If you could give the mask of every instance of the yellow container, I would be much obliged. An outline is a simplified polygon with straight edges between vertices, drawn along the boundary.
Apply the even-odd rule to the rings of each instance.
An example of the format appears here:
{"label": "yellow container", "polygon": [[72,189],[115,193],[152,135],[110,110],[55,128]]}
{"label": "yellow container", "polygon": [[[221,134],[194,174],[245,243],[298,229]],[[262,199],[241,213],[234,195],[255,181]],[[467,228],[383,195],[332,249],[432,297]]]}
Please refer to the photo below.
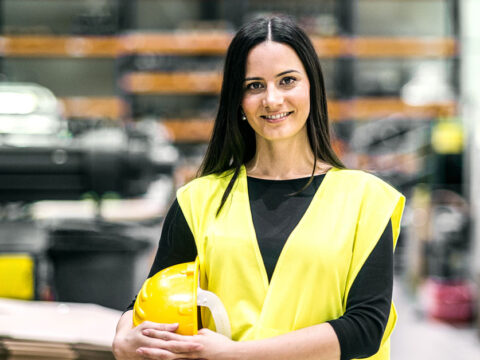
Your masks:
{"label": "yellow container", "polygon": [[0,254],[0,297],[13,298],[27,300],[32,300],[34,297],[34,259],[28,254],[17,253],[7,254]]}

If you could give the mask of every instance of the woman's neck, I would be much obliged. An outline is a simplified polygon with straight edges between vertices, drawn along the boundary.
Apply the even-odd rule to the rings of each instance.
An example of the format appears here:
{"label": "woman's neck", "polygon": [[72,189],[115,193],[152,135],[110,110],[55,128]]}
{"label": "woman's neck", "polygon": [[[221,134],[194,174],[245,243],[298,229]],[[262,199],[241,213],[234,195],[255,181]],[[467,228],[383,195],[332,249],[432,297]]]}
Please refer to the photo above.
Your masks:
{"label": "woman's neck", "polygon": [[[307,141],[296,142],[279,140],[270,142],[261,140],[257,142],[256,155],[246,164],[247,174],[253,177],[276,180],[291,179],[310,176],[312,174],[314,159],[314,155]],[[317,159],[317,165],[315,170],[315,174],[321,174],[326,172],[331,166],[322,162]]]}

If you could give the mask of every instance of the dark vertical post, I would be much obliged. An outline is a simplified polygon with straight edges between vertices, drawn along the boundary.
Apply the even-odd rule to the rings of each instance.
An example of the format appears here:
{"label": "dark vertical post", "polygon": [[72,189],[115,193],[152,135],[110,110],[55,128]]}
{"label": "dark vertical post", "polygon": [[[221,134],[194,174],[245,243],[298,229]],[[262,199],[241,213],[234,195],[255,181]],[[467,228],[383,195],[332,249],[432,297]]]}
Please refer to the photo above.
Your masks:
{"label": "dark vertical post", "polygon": [[218,7],[218,0],[204,0],[200,1],[200,16],[201,20],[216,20],[219,18]]}
{"label": "dark vertical post", "polygon": [[446,34],[447,36],[451,36],[456,40],[457,44],[457,52],[452,60],[453,64],[452,69],[452,81],[453,89],[455,94],[459,94],[460,90],[460,60],[459,47],[458,45],[461,38],[460,23],[460,19],[459,0],[448,0],[448,5],[447,12],[446,16],[450,17],[451,30],[451,34]]}
{"label": "dark vertical post", "polygon": [[[4,35],[4,0],[0,0],[0,34]],[[4,58],[1,54],[0,56],[0,74],[3,74],[4,70]]]}
{"label": "dark vertical post", "polygon": [[117,3],[118,27],[120,32],[134,29],[136,26],[136,18],[137,4],[137,0],[115,0]]}
{"label": "dark vertical post", "polygon": [[[462,69],[461,68],[461,63],[460,42],[462,38],[460,22],[460,7],[459,0],[448,0],[447,14],[445,15],[450,17],[451,33],[446,35],[454,38],[457,45],[456,52],[452,60],[452,85],[454,93],[459,98],[461,94],[461,85],[460,81]],[[466,198],[469,196],[470,184],[468,180],[471,176],[470,172],[470,168],[467,164],[470,159],[470,154],[465,150],[457,157],[460,157],[461,166],[459,176],[459,193]],[[457,104],[457,111],[460,115],[460,101]]]}
{"label": "dark vertical post", "polygon": [[351,36],[355,34],[356,28],[356,0],[335,0],[336,8],[336,14],[342,34],[346,36]]}
{"label": "dark vertical post", "polygon": [[248,7],[248,0],[238,0],[236,1],[223,1],[224,11],[224,15],[223,17],[237,29],[242,25],[245,20],[245,14]]}
{"label": "dark vertical post", "polygon": [[[126,32],[133,30],[137,27],[136,19],[137,7],[137,0],[116,0],[118,19],[118,33]],[[121,55],[115,58],[114,63],[114,77],[116,93],[126,105],[126,112],[122,114],[122,120],[126,121],[130,119],[132,115],[133,101],[134,96],[125,91],[121,86],[120,83],[124,74],[125,68],[124,64],[127,60],[122,53]]]}
{"label": "dark vertical post", "polygon": [[0,33],[3,34],[4,34],[4,0],[0,0]]}
{"label": "dark vertical post", "polygon": [[[346,99],[347,98],[351,98],[355,96],[355,58],[351,56],[346,56],[339,59],[335,67],[335,84],[337,84],[337,89],[338,97]],[[337,0],[335,3],[336,7],[335,11],[340,31],[340,36],[351,37],[355,36],[356,28],[356,0]]]}

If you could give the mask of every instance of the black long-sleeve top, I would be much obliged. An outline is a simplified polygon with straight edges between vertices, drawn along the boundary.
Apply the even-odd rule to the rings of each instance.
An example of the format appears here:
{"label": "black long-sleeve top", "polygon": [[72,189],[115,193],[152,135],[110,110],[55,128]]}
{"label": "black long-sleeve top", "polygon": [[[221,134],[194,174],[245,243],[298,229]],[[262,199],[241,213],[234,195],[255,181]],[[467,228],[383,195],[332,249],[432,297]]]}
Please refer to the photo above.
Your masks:
{"label": "black long-sleeve top", "polygon": [[[338,338],[341,351],[341,360],[368,357],[376,353],[380,344],[390,311],[393,283],[393,244],[391,223],[389,223],[357,276],[348,294],[345,314],[339,318],[329,321]],[[318,175],[307,189],[296,194],[307,182],[308,178],[285,180],[267,180],[248,177],[248,188],[252,217],[258,242],[269,280],[270,280],[280,254],[287,239],[304,214],[325,176]],[[166,216],[156,256],[149,274],[149,278],[166,267],[185,262],[195,261],[197,251],[193,235],[176,199]],[[134,308],[132,303],[128,309]]]}

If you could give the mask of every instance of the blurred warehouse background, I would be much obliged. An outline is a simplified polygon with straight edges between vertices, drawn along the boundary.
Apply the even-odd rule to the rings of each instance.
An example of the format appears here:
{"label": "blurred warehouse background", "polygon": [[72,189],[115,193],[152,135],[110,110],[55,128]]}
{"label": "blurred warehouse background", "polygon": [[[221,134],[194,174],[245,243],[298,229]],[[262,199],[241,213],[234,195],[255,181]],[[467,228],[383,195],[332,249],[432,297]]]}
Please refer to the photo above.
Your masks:
{"label": "blurred warehouse background", "polygon": [[[141,286],[153,260],[164,217],[177,188],[194,176],[208,141],[217,104],[224,55],[232,35],[242,23],[257,16],[281,13],[293,16],[312,37],[326,77],[329,112],[335,131],[335,148],[347,166],[372,171],[402,191],[408,197],[395,259],[395,298],[401,316],[393,340],[392,360],[433,358],[480,359],[480,86],[480,27],[476,18],[480,11],[479,0],[17,0],[0,0],[0,357],[111,358],[108,347],[113,324]],[[64,327],[52,327],[45,338],[45,323],[69,313],[79,322],[90,311],[105,322],[102,341],[93,341],[95,324],[85,324],[66,337]],[[37,333],[29,329],[39,322],[43,324]]]}

